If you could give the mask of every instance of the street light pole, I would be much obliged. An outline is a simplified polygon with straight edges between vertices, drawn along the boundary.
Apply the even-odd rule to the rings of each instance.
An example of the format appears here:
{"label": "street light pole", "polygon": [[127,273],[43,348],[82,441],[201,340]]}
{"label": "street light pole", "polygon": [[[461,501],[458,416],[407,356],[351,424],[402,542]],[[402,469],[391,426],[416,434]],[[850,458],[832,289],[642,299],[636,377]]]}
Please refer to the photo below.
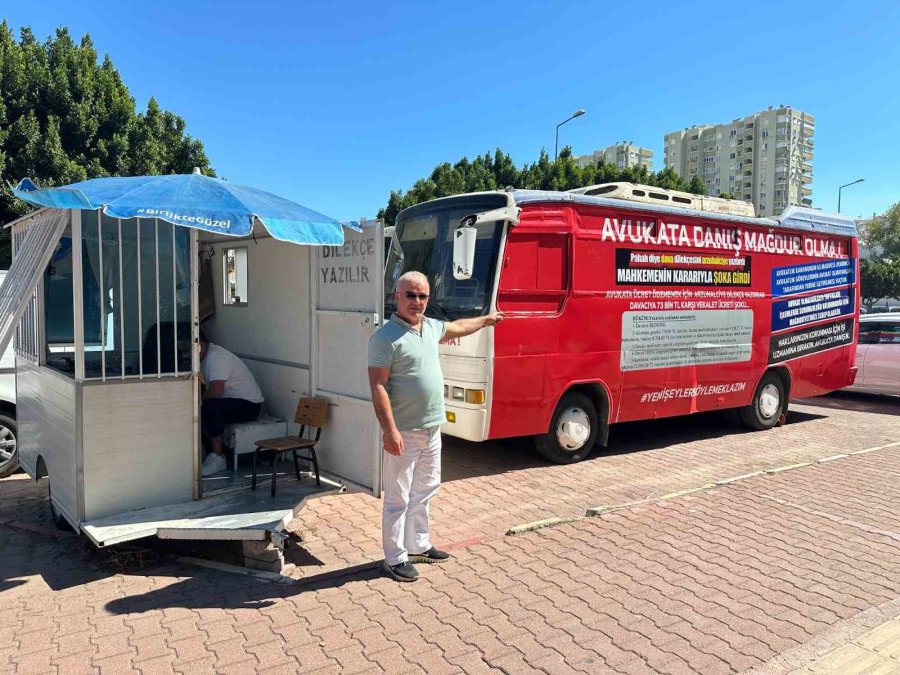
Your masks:
{"label": "street light pole", "polygon": [[570,121],[575,118],[576,118],[585,114],[585,109],[579,109],[571,116],[562,122],[556,125],[556,137],[555,146],[554,161],[556,161],[558,157],[558,137],[559,127]]}
{"label": "street light pole", "polygon": [[864,182],[865,178],[860,178],[850,183],[843,185],[839,187],[839,192],[837,212],[840,213],[841,211],[841,191],[843,188],[863,182]]}

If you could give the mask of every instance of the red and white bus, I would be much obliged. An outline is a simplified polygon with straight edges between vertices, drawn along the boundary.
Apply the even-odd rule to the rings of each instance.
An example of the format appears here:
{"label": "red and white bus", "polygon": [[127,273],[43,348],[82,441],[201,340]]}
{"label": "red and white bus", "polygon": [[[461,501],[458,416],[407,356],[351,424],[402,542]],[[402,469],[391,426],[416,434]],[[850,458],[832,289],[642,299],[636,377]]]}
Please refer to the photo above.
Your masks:
{"label": "red and white bus", "polygon": [[826,393],[852,384],[859,300],[855,222],[839,215],[793,206],[775,219],[753,217],[752,206],[623,183],[565,192],[514,190],[468,194],[428,201],[398,214],[386,270],[387,306],[391,310],[393,281],[404,271],[419,270],[432,282],[428,315],[447,320],[503,311],[508,319],[496,327],[440,346],[447,410],[445,433],[472,441],[534,435],[539,452],[552,462],[567,463],[584,459],[598,442],[605,446],[611,424],[730,408],[737,408],[745,425],[764,430],[784,421],[788,400]]}

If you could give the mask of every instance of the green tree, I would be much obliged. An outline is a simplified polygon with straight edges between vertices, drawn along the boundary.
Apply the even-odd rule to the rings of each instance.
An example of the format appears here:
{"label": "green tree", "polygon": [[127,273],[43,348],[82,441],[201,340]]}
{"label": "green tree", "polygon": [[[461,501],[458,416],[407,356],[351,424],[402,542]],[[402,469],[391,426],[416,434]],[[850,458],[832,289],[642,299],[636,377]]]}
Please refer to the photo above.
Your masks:
{"label": "green tree", "polygon": [[863,225],[861,235],[862,244],[871,250],[875,256],[892,260],[900,260],[900,201],[885,211],[882,215],[874,218]]}
{"label": "green tree", "polygon": [[678,190],[686,192],[690,191],[690,184],[679,174],[671,167],[667,167],[657,174],[657,186],[666,189]]}
{"label": "green tree", "polygon": [[[7,185],[27,176],[43,187],[63,184],[100,176],[188,173],[195,167],[215,176],[201,142],[186,134],[184,120],[175,114],[162,110],[154,99],[150,100],[144,113],[138,113],[134,101],[108,55],[101,61],[89,35],[85,35],[77,45],[66,28],[60,28],[41,45],[29,28],[22,29],[17,42],[6,20],[0,23],[0,223],[7,223],[31,210],[29,205],[13,196]],[[0,266],[8,266],[10,261],[9,231],[3,229],[0,233]]]}
{"label": "green tree", "polygon": [[470,161],[464,157],[453,165],[446,163],[436,166],[429,177],[416,181],[408,191],[391,191],[386,207],[379,210],[378,215],[387,225],[392,225],[398,213],[408,207],[431,199],[469,192],[502,189],[509,186],[519,189],[550,190],[567,190],[610,182],[629,182],[706,195],[706,187],[697,175],[689,183],[670,167],[654,173],[643,167],[618,168],[612,164],[602,163],[581,167],[576,164],[569,146],[562,148],[556,161],[551,161],[546,151],[542,150],[537,161],[517,168],[508,154],[497,149],[493,155],[486,153]]}
{"label": "green tree", "polygon": [[700,177],[699,175],[695,174],[692,178],[690,182],[688,187],[688,191],[694,194],[702,195],[706,195],[707,193],[706,185]]}

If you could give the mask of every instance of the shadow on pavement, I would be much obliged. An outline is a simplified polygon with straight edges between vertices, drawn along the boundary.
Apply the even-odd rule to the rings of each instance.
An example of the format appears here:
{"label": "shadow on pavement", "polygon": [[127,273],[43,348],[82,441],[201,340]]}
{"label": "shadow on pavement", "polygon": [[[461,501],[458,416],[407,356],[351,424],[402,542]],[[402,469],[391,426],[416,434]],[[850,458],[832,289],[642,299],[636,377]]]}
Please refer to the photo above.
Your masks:
{"label": "shadow on pavement", "polygon": [[[351,583],[366,582],[382,577],[381,562],[367,563],[310,577],[290,584],[275,583],[263,580],[251,580],[244,576],[211,571],[201,572],[172,584],[142,594],[112,600],[104,606],[107,611],[117,614],[140,613],[158,609],[181,608],[196,610],[215,608],[224,609],[260,609],[272,605],[275,601],[304,593],[340,587]],[[184,570],[172,568],[171,576],[184,577]],[[165,570],[156,570],[155,574],[166,574]]]}
{"label": "shadow on pavement", "polygon": [[[735,410],[700,413],[693,415],[618,424],[611,426],[608,447],[597,446],[585,463],[597,462],[609,457],[657,450],[680,444],[732,435],[736,436],[748,433],[761,433],[742,427]],[[442,483],[551,465],[536,454],[532,440],[526,437],[475,443],[444,435]],[[820,419],[826,415],[790,410],[786,424],[793,425]]]}
{"label": "shadow on pavement", "polygon": [[492,475],[544,466],[549,464],[536,454],[532,440],[528,437],[495,440],[478,443],[443,435],[441,478],[444,483],[476,477]]}
{"label": "shadow on pavement", "polygon": [[886,415],[900,415],[900,397],[884,395],[878,395],[847,391],[838,391],[824,396],[806,399],[799,402],[803,405],[829,409],[838,409]]}
{"label": "shadow on pavement", "polygon": [[96,549],[89,541],[74,536],[58,538],[8,525],[0,526],[0,593],[31,583],[28,577],[40,577],[51,590],[58,591],[105,579],[128,570],[128,565],[117,564],[114,557],[122,554]]}
{"label": "shadow on pavement", "polygon": [[86,541],[78,538],[71,532],[61,532],[54,527],[49,514],[46,481],[33,482],[25,475],[13,475],[0,481],[0,589],[0,593],[35,583],[29,578],[40,577],[49,588],[55,591],[73,587],[115,575],[118,569],[102,564],[108,558]]}
{"label": "shadow on pavement", "polygon": [[152,574],[165,563],[168,554],[191,555],[216,549],[207,542],[184,542],[184,546],[152,538],[100,549],[84,536],[55,528],[50,517],[46,481],[34,482],[24,477],[12,476],[0,482],[0,593],[15,589],[28,592],[27,586],[36,582],[37,577],[51,590],[60,591],[123,574]]}

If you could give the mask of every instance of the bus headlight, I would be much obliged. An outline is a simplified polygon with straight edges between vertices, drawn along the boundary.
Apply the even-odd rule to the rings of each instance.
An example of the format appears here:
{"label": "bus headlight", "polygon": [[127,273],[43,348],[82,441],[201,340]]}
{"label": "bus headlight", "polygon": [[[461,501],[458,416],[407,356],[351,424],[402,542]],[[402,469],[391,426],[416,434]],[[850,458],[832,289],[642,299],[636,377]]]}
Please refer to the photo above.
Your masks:
{"label": "bus headlight", "polygon": [[452,399],[457,401],[461,401],[465,400],[465,390],[460,387],[452,387]]}
{"label": "bus headlight", "polygon": [[465,401],[470,404],[483,404],[485,401],[485,394],[484,390],[479,390],[465,389]]}

